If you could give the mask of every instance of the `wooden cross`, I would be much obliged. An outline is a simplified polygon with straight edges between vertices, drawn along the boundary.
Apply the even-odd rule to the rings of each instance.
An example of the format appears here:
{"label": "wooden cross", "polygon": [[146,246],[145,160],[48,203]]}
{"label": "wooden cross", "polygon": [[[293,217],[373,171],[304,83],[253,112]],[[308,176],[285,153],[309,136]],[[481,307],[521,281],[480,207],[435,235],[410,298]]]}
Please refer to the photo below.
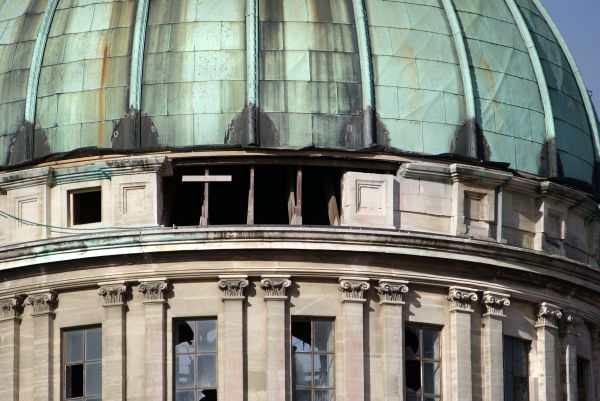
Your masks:
{"label": "wooden cross", "polygon": [[204,196],[202,205],[201,210],[201,214],[199,224],[201,226],[207,226],[209,222],[209,183],[224,182],[232,182],[232,175],[218,175],[210,176],[208,167],[207,169],[206,167],[204,176],[198,175],[186,175],[182,176],[182,182],[197,182],[204,183]]}

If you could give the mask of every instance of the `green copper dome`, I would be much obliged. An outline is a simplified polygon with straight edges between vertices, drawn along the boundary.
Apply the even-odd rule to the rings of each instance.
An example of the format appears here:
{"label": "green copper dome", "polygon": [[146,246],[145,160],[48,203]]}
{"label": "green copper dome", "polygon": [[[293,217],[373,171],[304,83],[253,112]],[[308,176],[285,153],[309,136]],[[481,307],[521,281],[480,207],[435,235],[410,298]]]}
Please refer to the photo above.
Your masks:
{"label": "green copper dome", "polygon": [[573,58],[552,21],[537,0],[120,0],[0,0],[0,165],[11,166],[94,151],[98,153],[211,147],[325,148],[398,152],[506,163],[511,169],[546,177],[557,177],[597,188],[598,121]]}

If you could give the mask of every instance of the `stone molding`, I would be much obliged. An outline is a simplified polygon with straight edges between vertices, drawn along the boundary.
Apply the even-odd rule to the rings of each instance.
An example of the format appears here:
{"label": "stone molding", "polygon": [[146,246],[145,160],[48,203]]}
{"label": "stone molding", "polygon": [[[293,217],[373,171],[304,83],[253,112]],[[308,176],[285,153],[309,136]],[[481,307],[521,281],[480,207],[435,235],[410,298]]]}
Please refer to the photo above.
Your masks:
{"label": "stone molding", "polygon": [[292,282],[289,275],[268,275],[264,276],[261,276],[261,282],[260,286],[266,293],[265,300],[272,299],[287,299],[286,290],[291,286]]}
{"label": "stone molding", "polygon": [[144,297],[143,303],[162,303],[166,301],[166,292],[168,288],[168,280],[165,278],[160,279],[140,281],[138,291],[142,293]]}
{"label": "stone molding", "polygon": [[542,302],[538,308],[537,315],[536,328],[548,328],[557,329],[559,323],[563,316],[563,314],[559,307],[550,303],[546,302]]}
{"label": "stone molding", "polygon": [[122,281],[118,282],[99,283],[98,295],[102,297],[104,302],[103,305],[104,307],[117,306],[123,306],[125,303],[125,297],[129,290],[129,283]]}
{"label": "stone molding", "polygon": [[364,291],[368,290],[370,287],[369,279],[362,277],[340,277],[338,281],[339,283],[338,290],[342,292],[342,302],[365,302]]}
{"label": "stone molding", "polygon": [[241,300],[245,298],[244,290],[249,284],[249,282],[246,275],[219,275],[218,287],[223,291],[223,300],[229,300],[227,299],[237,300]]}
{"label": "stone molding", "polygon": [[375,288],[380,297],[380,304],[402,305],[405,303],[403,299],[403,295],[409,291],[408,284],[409,282],[404,280],[384,279],[378,280],[378,284]]}
{"label": "stone molding", "polygon": [[428,181],[444,182],[447,183],[451,182],[449,165],[439,163],[417,162],[408,163],[402,164],[399,170],[400,176],[407,179],[422,179]]}
{"label": "stone molding", "polygon": [[0,321],[4,320],[15,319],[20,319],[20,315],[22,314],[25,298],[25,295],[16,295],[8,298],[0,299]]}
{"label": "stone molding", "polygon": [[32,315],[52,314],[56,306],[58,299],[58,295],[56,291],[50,290],[46,290],[44,291],[36,292],[28,295],[25,302],[27,305],[31,305],[33,309]]}
{"label": "stone molding", "polygon": [[510,295],[508,294],[491,291],[483,291],[482,302],[485,306],[486,310],[483,316],[488,316],[499,317],[503,318],[507,316],[504,313],[503,308],[510,306]]}
{"label": "stone molding", "polygon": [[477,294],[478,290],[464,287],[453,286],[449,288],[449,294],[447,299],[450,301],[450,312],[466,312],[470,313],[474,311],[473,306],[479,298]]}
{"label": "stone molding", "polygon": [[511,180],[513,176],[512,173],[504,172],[481,167],[461,164],[453,164],[449,166],[450,171],[450,175],[453,182],[459,182],[478,187],[493,189]]}

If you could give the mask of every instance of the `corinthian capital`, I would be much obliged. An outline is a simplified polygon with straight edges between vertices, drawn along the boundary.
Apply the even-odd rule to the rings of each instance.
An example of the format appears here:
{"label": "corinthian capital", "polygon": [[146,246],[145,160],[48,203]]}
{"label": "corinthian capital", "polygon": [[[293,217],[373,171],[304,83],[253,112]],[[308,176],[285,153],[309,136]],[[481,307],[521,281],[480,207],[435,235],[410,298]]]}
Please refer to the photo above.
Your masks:
{"label": "corinthian capital", "polygon": [[33,309],[33,315],[48,314],[53,313],[55,307],[58,299],[58,296],[56,292],[52,290],[46,290],[48,291],[38,292],[29,295],[25,301],[27,305],[31,305]]}
{"label": "corinthian capital", "polygon": [[112,306],[120,306],[124,305],[125,297],[129,289],[129,285],[125,282],[121,281],[122,282],[115,282],[99,283],[98,294],[103,298],[105,307]]}
{"label": "corinthian capital", "polygon": [[157,279],[153,280],[141,281],[138,288],[139,292],[143,293],[144,299],[143,303],[160,303],[165,302],[166,294],[168,287],[168,280],[164,279]]}
{"label": "corinthian capital", "polygon": [[260,285],[262,289],[266,291],[266,299],[273,298],[286,298],[286,289],[291,286],[291,281],[287,275],[272,275],[268,276],[262,276]]}
{"label": "corinthian capital", "polygon": [[370,286],[368,278],[358,277],[339,277],[339,285],[338,289],[342,292],[342,302],[354,301],[355,302],[364,302],[364,291],[368,290]]}
{"label": "corinthian capital", "polygon": [[474,303],[478,300],[477,290],[468,288],[452,286],[449,290],[448,300],[450,301],[450,311],[454,311],[473,312],[473,307]]}
{"label": "corinthian capital", "polygon": [[378,285],[375,289],[380,296],[380,304],[396,304],[400,305],[404,304],[403,295],[407,293],[409,289],[407,285],[409,281],[387,279],[383,279],[378,281]]}
{"label": "corinthian capital", "polygon": [[568,310],[563,312],[563,316],[560,320],[558,325],[560,330],[561,335],[572,335],[579,336],[581,331],[582,321],[581,317],[574,311]]}
{"label": "corinthian capital", "polygon": [[482,301],[486,309],[484,316],[488,316],[505,317],[503,310],[504,307],[508,307],[510,304],[510,295],[502,293],[490,291],[484,291]]}
{"label": "corinthian capital", "polygon": [[249,283],[246,275],[224,275],[219,277],[218,286],[223,292],[223,299],[244,299],[244,290],[248,285]]}
{"label": "corinthian capital", "polygon": [[536,327],[558,328],[559,321],[562,319],[563,315],[561,311],[558,306],[545,302],[544,302],[539,305],[537,316]]}
{"label": "corinthian capital", "polygon": [[25,296],[21,295],[16,295],[8,298],[0,299],[0,320],[13,319],[18,319],[22,311]]}

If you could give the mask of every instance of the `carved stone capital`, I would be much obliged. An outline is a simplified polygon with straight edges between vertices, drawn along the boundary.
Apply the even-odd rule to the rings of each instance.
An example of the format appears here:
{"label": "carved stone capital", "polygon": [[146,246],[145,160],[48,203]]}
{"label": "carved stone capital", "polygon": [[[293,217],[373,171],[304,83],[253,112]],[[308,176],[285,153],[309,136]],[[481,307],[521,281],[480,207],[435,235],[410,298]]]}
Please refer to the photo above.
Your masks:
{"label": "carved stone capital", "polygon": [[246,275],[224,275],[219,277],[218,286],[223,292],[223,299],[241,300],[245,297],[244,293],[244,289],[248,286],[249,283]]}
{"label": "carved stone capital", "polygon": [[0,299],[0,320],[16,319],[20,319],[20,316],[23,310],[23,304],[25,300],[25,295],[16,295],[8,298]]}
{"label": "carved stone capital", "polygon": [[562,319],[563,315],[559,307],[555,305],[546,302],[542,302],[539,306],[537,313],[536,327],[539,328],[541,327],[557,329],[560,320]]}
{"label": "carved stone capital", "polygon": [[378,285],[375,289],[380,296],[380,304],[391,304],[404,305],[403,295],[407,293],[409,289],[407,285],[409,281],[387,279],[383,279],[378,281]]}
{"label": "carved stone capital", "polygon": [[138,289],[143,295],[144,297],[143,303],[161,303],[165,302],[166,298],[166,292],[168,288],[168,280],[164,279],[158,279],[154,280],[140,281]]}
{"label": "carved stone capital", "polygon": [[29,295],[26,299],[25,303],[32,306],[33,310],[32,315],[52,314],[56,306],[58,298],[58,293],[52,290],[46,290],[48,291],[38,292]]}
{"label": "carved stone capital", "polygon": [[559,330],[561,335],[568,335],[581,336],[581,327],[583,323],[581,318],[576,312],[569,310],[563,312],[563,317],[559,321]]}
{"label": "carved stone capital", "polygon": [[473,305],[479,298],[475,289],[453,286],[449,290],[448,300],[450,301],[450,311],[467,312],[473,312]]}
{"label": "carved stone capital", "polygon": [[286,293],[286,289],[290,287],[292,283],[288,275],[271,275],[269,276],[262,276],[260,286],[266,293],[265,299],[287,299]]}
{"label": "carved stone capital", "polygon": [[103,306],[107,307],[114,306],[123,306],[125,302],[125,297],[129,289],[129,285],[125,282],[109,282],[105,283],[99,283],[98,295],[102,297],[104,302]]}
{"label": "carved stone capital", "polygon": [[486,310],[483,316],[506,317],[502,308],[510,306],[510,295],[502,293],[490,291],[484,291],[483,294],[482,301],[486,309]]}
{"label": "carved stone capital", "polygon": [[364,292],[370,288],[369,279],[361,277],[340,277],[338,289],[342,292],[342,302],[365,302],[364,296]]}

